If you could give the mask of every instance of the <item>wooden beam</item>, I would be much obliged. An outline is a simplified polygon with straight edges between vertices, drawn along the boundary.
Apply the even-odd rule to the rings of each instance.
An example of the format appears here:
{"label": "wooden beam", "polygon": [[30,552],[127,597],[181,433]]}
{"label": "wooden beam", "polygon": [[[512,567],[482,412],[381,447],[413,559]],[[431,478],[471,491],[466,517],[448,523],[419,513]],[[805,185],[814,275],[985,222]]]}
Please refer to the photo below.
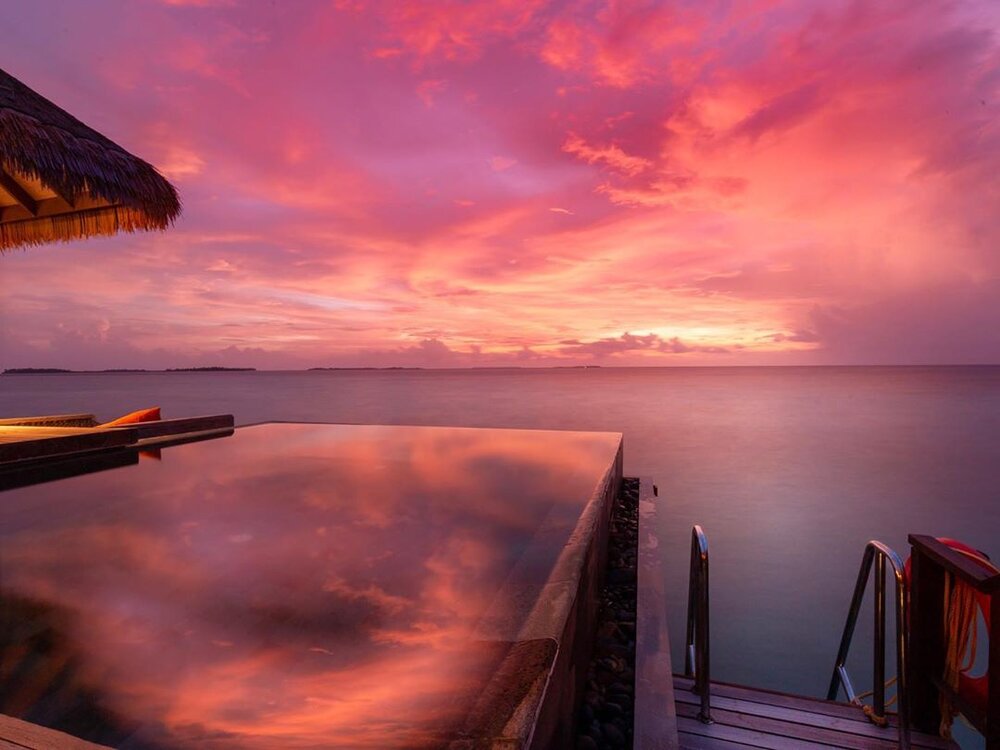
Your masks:
{"label": "wooden beam", "polygon": [[17,202],[33,216],[37,215],[38,208],[38,204],[16,180],[4,170],[0,169],[0,186],[14,198]]}
{"label": "wooden beam", "polygon": [[987,594],[1000,590],[1000,574],[993,572],[983,565],[978,563],[967,555],[944,544],[932,536],[911,534],[908,538],[911,545],[925,554],[938,565],[951,574],[957,576],[977,590]]}
{"label": "wooden beam", "polygon": [[911,535],[911,566],[909,618],[910,622],[909,660],[908,669],[911,719],[913,727],[919,732],[933,733],[937,731],[940,723],[939,694],[934,680],[944,674],[945,648],[943,598],[945,583],[944,569],[937,561],[927,554],[925,538]]}
{"label": "wooden beam", "polygon": [[71,213],[92,208],[99,208],[113,205],[105,201],[84,195],[76,198],[75,205],[71,205],[61,197],[48,198],[37,201],[35,213],[33,213],[21,205],[5,207],[0,208],[0,223],[8,223]]}
{"label": "wooden beam", "polygon": [[54,187],[50,185],[46,185],[55,194],[56,198],[63,201],[72,208],[75,208],[75,196],[69,195],[65,195]]}
{"label": "wooden beam", "polygon": [[1000,594],[994,593],[991,597],[991,626],[988,638],[989,644],[989,652],[987,674],[987,691],[986,724],[984,732],[986,744],[986,750],[1000,750]]}

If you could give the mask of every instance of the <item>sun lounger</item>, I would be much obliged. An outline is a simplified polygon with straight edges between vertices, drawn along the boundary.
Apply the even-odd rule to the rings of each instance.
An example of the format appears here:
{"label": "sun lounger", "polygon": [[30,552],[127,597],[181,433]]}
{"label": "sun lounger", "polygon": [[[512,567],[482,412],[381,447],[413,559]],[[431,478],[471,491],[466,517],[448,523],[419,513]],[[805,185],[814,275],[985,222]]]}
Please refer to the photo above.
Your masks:
{"label": "sun lounger", "polygon": [[67,456],[130,447],[154,447],[169,443],[220,436],[231,433],[234,428],[233,415],[213,415],[142,422],[112,427],[82,426],[66,426],[72,422],[79,424],[88,420],[96,424],[93,415],[55,415],[0,420],[0,465],[18,462],[62,458]]}

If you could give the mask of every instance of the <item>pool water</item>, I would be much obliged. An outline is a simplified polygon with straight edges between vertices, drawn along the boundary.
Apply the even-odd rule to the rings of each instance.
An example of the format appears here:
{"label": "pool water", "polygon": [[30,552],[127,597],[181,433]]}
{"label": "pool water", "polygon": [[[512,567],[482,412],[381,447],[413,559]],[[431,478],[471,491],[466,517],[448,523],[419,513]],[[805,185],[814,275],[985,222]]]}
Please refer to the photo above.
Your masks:
{"label": "pool water", "polygon": [[184,748],[439,747],[457,732],[512,641],[517,642],[534,607],[510,608],[504,598],[507,589],[542,591],[582,515],[618,455],[620,434],[450,428],[269,424],[238,429],[232,437],[169,448],[129,466],[4,492],[0,510],[0,591],[5,611],[0,627],[0,711],[99,742],[125,748]]}

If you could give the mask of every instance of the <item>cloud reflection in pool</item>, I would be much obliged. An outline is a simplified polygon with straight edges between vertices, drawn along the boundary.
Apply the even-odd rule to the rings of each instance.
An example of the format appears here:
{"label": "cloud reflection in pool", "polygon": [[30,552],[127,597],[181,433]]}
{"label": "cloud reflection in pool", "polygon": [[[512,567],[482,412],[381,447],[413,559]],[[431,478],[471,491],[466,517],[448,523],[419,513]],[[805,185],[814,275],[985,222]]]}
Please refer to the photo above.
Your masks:
{"label": "cloud reflection in pool", "polygon": [[[502,430],[280,424],[239,429],[232,438],[168,449],[154,462],[4,493],[0,511],[0,588],[5,596],[4,659],[0,668],[0,710],[107,743],[125,747],[416,747],[440,745],[460,722],[495,665],[496,651],[476,639],[476,626],[538,533],[566,542],[582,510],[617,453],[620,436],[609,434]],[[532,575],[544,582],[562,550],[559,542],[531,555]]]}

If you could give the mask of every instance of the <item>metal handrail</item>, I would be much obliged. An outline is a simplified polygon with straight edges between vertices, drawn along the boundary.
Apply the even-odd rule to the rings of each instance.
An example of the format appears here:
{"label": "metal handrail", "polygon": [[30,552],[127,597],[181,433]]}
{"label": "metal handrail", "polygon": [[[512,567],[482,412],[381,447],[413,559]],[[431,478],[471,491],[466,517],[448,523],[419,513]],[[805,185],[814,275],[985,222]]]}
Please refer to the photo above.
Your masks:
{"label": "metal handrail", "polygon": [[910,750],[909,702],[907,672],[909,639],[908,628],[908,605],[906,593],[904,566],[898,555],[889,547],[879,541],[869,541],[865,549],[846,623],[844,629],[827,696],[828,700],[836,700],[841,684],[850,703],[860,704],[846,669],[846,661],[873,563],[875,567],[873,684],[873,713],[876,720],[885,720],[886,561],[891,565],[896,582],[895,593],[897,656],[898,745],[901,750]]}
{"label": "metal handrail", "polygon": [[700,696],[699,720],[707,724],[712,723],[710,708],[710,663],[709,632],[709,559],[707,538],[699,525],[695,525],[692,530],[687,619],[687,636],[685,654],[685,677],[694,678],[692,691]]}

